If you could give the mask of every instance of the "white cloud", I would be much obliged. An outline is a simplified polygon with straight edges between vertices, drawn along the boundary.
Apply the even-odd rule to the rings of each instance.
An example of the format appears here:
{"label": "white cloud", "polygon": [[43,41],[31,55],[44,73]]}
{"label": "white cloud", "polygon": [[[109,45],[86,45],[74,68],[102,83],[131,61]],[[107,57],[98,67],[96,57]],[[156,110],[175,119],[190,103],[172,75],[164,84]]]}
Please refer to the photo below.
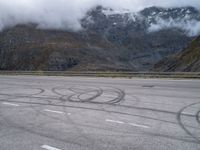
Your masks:
{"label": "white cloud", "polygon": [[156,21],[156,23],[152,23],[149,28],[148,31],[150,32],[154,32],[158,31],[162,29],[171,28],[178,28],[183,30],[190,36],[195,36],[200,34],[200,21],[194,20],[189,20],[189,21],[184,19],[180,20],[166,19],[166,20],[159,18],[157,18]]}
{"label": "white cloud", "polygon": [[167,0],[169,1],[163,0],[0,0],[0,30],[4,28],[9,26],[13,26],[17,24],[36,23],[40,28],[63,29],[70,29],[77,30],[81,28],[80,23],[79,24],[80,19],[84,17],[85,13],[91,8],[97,5],[101,5],[106,7],[110,7],[117,10],[124,9],[129,9],[133,11],[137,11],[150,6],[161,6],[166,7],[185,6],[189,6],[187,5],[194,6],[200,8],[199,0]]}

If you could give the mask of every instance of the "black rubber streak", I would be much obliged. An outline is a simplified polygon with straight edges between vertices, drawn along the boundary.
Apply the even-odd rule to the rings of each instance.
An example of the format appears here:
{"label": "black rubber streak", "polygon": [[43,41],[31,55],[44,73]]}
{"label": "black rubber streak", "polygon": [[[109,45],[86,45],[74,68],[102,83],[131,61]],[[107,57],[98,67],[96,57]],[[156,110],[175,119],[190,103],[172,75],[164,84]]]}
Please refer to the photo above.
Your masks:
{"label": "black rubber streak", "polygon": [[[186,109],[190,107],[195,105],[200,104],[200,102],[196,103],[194,103],[186,106],[184,107],[178,112],[177,117],[178,122],[181,128],[189,135],[193,138],[199,143],[200,143],[200,141],[199,137],[198,137],[194,134],[191,132],[190,131],[187,127],[185,124],[184,126],[184,124],[181,117],[183,115],[182,112]],[[198,121],[199,119],[199,111],[196,116],[197,116],[196,118]],[[198,116],[198,119],[197,118]]]}

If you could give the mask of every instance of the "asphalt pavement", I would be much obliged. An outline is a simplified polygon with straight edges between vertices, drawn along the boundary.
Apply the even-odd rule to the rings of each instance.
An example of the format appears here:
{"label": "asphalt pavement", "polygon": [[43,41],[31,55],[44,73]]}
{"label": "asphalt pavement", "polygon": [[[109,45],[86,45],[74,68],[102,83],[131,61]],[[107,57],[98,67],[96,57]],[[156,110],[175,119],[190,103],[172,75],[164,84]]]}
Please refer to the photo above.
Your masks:
{"label": "asphalt pavement", "polygon": [[162,79],[146,79],[102,78],[74,77],[56,77],[34,76],[0,76],[0,150],[200,150],[200,80],[184,80]]}

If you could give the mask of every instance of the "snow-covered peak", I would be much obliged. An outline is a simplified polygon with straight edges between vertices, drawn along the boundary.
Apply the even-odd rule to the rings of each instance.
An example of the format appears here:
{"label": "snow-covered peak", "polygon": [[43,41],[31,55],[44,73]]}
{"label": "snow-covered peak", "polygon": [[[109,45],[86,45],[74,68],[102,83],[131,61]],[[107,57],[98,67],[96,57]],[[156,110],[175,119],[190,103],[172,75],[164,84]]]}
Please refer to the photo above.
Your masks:
{"label": "snow-covered peak", "polygon": [[139,12],[132,12],[128,10],[114,10],[110,8],[97,7],[96,9],[93,9],[91,13],[86,17],[84,21],[87,22],[84,26],[88,26],[85,28],[92,28],[95,30],[99,30],[100,33],[103,30],[108,31],[106,30],[111,30],[117,28],[123,30],[123,29],[138,32],[153,32],[164,29],[165,28],[179,28],[185,31],[191,35],[195,35],[200,33],[200,12],[196,9],[192,7],[169,8],[153,7],[147,8]]}

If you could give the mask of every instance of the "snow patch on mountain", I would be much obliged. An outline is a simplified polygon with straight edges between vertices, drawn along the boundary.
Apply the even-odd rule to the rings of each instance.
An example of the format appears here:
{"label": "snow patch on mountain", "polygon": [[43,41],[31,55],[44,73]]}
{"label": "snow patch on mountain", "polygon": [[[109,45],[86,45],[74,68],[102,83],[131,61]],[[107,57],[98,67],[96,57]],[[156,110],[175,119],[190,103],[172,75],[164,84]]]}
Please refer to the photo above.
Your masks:
{"label": "snow patch on mountain", "polygon": [[120,15],[127,14],[131,13],[131,11],[127,9],[115,10],[114,10],[110,8],[103,8],[102,11],[102,13],[106,15],[106,16],[115,15]]}

